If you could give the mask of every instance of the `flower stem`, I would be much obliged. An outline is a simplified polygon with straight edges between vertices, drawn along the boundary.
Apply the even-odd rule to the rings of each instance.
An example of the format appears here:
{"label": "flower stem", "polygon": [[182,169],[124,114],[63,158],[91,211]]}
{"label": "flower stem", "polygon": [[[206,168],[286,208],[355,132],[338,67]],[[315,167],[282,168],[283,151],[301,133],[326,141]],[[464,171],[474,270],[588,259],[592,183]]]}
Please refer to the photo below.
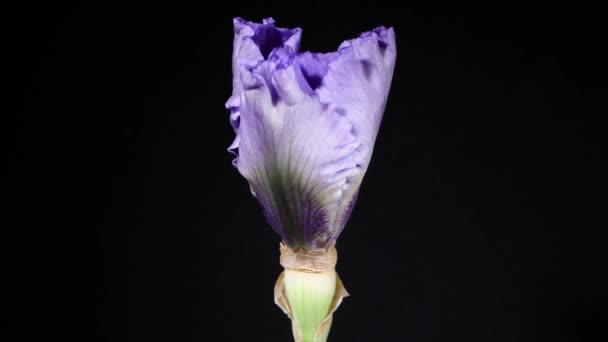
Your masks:
{"label": "flower stem", "polygon": [[285,270],[284,284],[286,296],[291,309],[292,316],[294,327],[299,330],[303,342],[325,342],[330,329],[331,321],[321,327],[322,323],[328,316],[330,307],[334,297],[336,286],[336,271],[333,269],[322,272],[316,273],[289,270]]}
{"label": "flower stem", "polygon": [[337,259],[337,253],[334,246],[326,250],[322,249],[312,250],[299,250],[295,252],[281,243],[281,264],[285,269],[276,282],[274,292],[275,302],[288,316],[292,321],[292,328],[295,342],[326,342],[332,324],[333,314],[345,297],[349,296],[335,270]]}

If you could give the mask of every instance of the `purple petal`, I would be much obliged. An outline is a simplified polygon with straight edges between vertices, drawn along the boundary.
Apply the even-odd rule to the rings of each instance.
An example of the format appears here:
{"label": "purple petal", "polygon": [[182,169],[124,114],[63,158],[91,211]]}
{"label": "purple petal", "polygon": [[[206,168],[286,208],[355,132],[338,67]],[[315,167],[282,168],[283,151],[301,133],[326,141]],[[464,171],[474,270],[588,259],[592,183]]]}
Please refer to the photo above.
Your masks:
{"label": "purple petal", "polygon": [[[360,145],[357,151],[361,172],[347,179],[351,185],[345,194],[345,198],[354,198],[358,190],[371,159],[375,141],[384,112],[392,80],[396,56],[396,47],[394,30],[390,28],[379,27],[372,31],[361,34],[359,38],[344,42],[339,49],[340,57],[330,63],[328,72],[323,79],[323,83],[316,91],[322,103],[334,105],[340,113],[344,115],[352,125],[354,134]],[[339,209],[346,223],[354,204],[344,200]],[[343,223],[335,234],[339,235],[344,225]]]}
{"label": "purple petal", "polygon": [[[242,69],[243,101],[239,131],[240,140],[238,169],[249,182],[266,212],[269,222],[282,236],[284,241],[293,248],[325,246],[332,241],[338,215],[338,206],[347,176],[357,172],[357,162],[353,153],[359,145],[351,132],[352,126],[345,117],[337,114],[321,104],[315,94],[311,95],[301,87],[303,77],[295,58],[273,62],[272,55],[270,61],[249,72]],[[289,64],[280,69],[285,62]]]}
{"label": "purple petal", "polygon": [[230,150],[238,153],[236,165],[243,176],[247,179],[269,222],[291,249],[308,248],[326,248],[337,239],[354,205],[357,192],[368,165],[390,86],[396,53],[393,29],[379,28],[342,44],[337,52],[327,54],[297,53],[301,31],[275,28],[271,20],[256,25],[236,18],[235,23],[235,51],[233,55],[233,95],[225,105],[231,110],[231,120],[237,136]]}
{"label": "purple petal", "polygon": [[[231,111],[230,122],[237,136],[228,149],[231,152],[236,155],[239,144],[238,130],[240,118],[240,95],[242,91],[241,86],[240,68],[244,66],[253,67],[265,59],[266,52],[278,47],[289,47],[295,51],[299,48],[301,36],[301,28],[290,29],[276,28],[272,18],[264,19],[262,24],[249,22],[241,18],[235,18],[233,21],[235,35],[233,42],[232,67],[233,77],[233,93],[226,103],[225,107]],[[236,158],[234,162],[236,165]]]}

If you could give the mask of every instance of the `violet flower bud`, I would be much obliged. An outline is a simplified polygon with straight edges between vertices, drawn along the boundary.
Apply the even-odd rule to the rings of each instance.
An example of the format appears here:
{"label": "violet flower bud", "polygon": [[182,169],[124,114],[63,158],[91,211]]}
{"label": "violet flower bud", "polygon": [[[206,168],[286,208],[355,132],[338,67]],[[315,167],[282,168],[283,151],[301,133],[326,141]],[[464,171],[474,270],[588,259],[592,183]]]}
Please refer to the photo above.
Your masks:
{"label": "violet flower bud", "polygon": [[236,18],[234,22],[235,33],[232,58],[233,92],[225,106],[232,112],[229,118],[237,136],[229,148],[237,157],[233,163],[249,183],[252,193],[258,200],[270,225],[281,237],[281,263],[285,269],[275,285],[275,301],[292,320],[295,341],[322,342],[327,339],[333,314],[347,293],[335,271],[337,253],[334,246],[347,221],[354,206],[359,188],[369,164],[389,93],[396,56],[395,34],[392,28],[379,27],[341,44],[336,52],[324,53],[299,52],[302,29],[275,28],[273,18],[265,19],[261,25]]}

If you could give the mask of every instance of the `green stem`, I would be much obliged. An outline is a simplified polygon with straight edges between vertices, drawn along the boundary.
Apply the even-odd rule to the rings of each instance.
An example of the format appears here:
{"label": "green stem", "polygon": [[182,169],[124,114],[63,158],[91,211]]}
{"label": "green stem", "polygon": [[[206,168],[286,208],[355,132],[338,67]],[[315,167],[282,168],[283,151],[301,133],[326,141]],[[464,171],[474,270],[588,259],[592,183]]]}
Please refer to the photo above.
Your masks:
{"label": "green stem", "polygon": [[302,342],[325,342],[330,329],[331,321],[321,327],[322,323],[328,316],[329,312],[335,293],[337,276],[335,270],[331,269],[323,272],[315,273],[290,270],[285,270],[284,284],[285,288],[285,292],[291,311],[294,329],[298,329]]}

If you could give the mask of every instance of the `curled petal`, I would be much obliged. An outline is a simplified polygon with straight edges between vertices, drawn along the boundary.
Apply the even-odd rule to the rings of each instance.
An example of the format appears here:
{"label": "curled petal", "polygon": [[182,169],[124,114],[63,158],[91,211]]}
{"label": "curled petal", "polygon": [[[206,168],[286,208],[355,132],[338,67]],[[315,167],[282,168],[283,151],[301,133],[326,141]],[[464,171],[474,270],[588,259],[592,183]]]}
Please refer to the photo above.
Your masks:
{"label": "curled petal", "polygon": [[357,164],[354,154],[358,144],[351,132],[352,124],[343,116],[327,110],[315,97],[301,88],[302,75],[297,64],[292,60],[290,65],[282,69],[275,69],[278,64],[272,63],[264,64],[249,73],[243,70],[243,102],[239,132],[240,142],[238,168],[251,185],[265,211],[268,220],[290,247],[323,247],[332,241],[338,204],[347,175],[356,172]]}
{"label": "curled petal", "polygon": [[348,199],[342,202],[339,209],[341,218],[344,222],[339,223],[339,234],[350,214],[353,208],[358,190],[371,159],[375,141],[384,112],[391,84],[396,58],[396,47],[394,30],[390,28],[379,27],[372,31],[364,33],[357,39],[346,41],[339,48],[339,57],[331,62],[321,85],[316,91],[321,102],[335,106],[337,111],[343,114],[352,125],[354,134],[359,144],[357,155],[361,172],[348,177],[347,181],[350,185],[345,191],[344,197]]}
{"label": "curled petal", "polygon": [[[231,111],[230,122],[237,136],[228,149],[231,152],[236,155],[240,142],[238,136],[238,129],[240,121],[240,95],[242,91],[240,72],[241,67],[254,67],[265,59],[270,51],[275,48],[288,47],[296,51],[299,49],[301,34],[301,29],[297,28],[293,29],[278,28],[274,26],[274,20],[271,18],[264,19],[262,24],[249,22],[241,18],[235,18],[233,21],[235,35],[233,42],[232,67],[233,79],[233,92],[231,97],[226,101],[225,107]],[[234,162],[236,165],[236,158]]]}

